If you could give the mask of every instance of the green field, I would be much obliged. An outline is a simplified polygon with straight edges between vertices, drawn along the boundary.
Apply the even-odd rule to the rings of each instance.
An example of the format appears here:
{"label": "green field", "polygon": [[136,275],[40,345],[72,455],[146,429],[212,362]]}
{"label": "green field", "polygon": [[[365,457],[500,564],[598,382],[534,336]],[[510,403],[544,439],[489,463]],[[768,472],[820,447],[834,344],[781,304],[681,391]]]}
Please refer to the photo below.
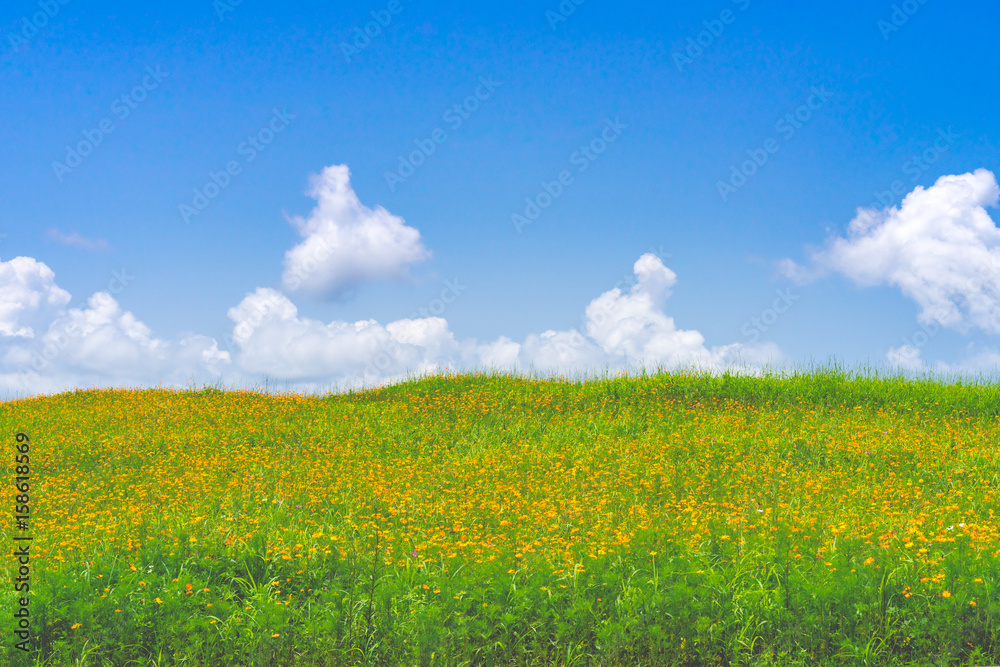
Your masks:
{"label": "green field", "polygon": [[[91,390],[0,403],[9,485],[14,485],[17,432],[30,436],[30,522],[23,532],[6,522],[5,545],[17,535],[31,535],[30,621],[34,652],[16,651],[13,632],[4,632],[1,665],[1000,665],[1000,420],[1000,388],[992,384],[821,371],[760,377],[677,372],[590,380],[540,379],[504,374],[436,375],[378,389],[323,397],[230,390]],[[18,595],[7,585],[0,604],[4,628],[13,628]],[[8,548],[7,571],[18,567]]]}

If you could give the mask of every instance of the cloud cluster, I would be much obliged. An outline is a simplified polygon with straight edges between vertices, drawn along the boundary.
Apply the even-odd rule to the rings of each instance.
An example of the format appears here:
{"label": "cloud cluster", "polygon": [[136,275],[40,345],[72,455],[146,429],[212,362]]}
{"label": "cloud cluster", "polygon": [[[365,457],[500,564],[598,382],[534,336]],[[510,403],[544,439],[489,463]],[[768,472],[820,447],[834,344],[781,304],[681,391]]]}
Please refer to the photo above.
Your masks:
{"label": "cloud cluster", "polygon": [[308,218],[290,217],[289,221],[303,238],[302,242],[286,252],[282,286],[290,292],[301,291],[309,295],[325,299],[340,298],[358,284],[374,280],[406,277],[408,265],[429,259],[431,254],[421,243],[419,231],[404,224],[403,220],[377,205],[374,210],[362,205],[349,183],[350,175],[346,165],[326,167],[321,174],[313,177],[309,195],[318,201]]}
{"label": "cloud cluster", "polygon": [[917,187],[896,207],[882,209],[859,209],[845,236],[828,239],[824,248],[812,253],[811,266],[803,267],[786,258],[779,266],[786,275],[801,284],[830,271],[839,273],[864,286],[893,285],[920,306],[919,321],[933,322],[962,331],[974,326],[990,333],[1000,333],[1000,231],[986,210],[997,205],[1000,193],[995,176],[984,168],[971,173],[943,176],[930,188]]}
{"label": "cloud cluster", "polygon": [[1000,353],[996,349],[977,347],[973,345],[968,346],[962,359],[954,363],[939,361],[929,363],[923,359],[921,348],[908,344],[904,344],[890,349],[886,356],[890,367],[902,371],[914,374],[932,373],[943,376],[984,376],[996,379],[996,369],[1000,367]]}
{"label": "cloud cluster", "polygon": [[41,324],[52,319],[59,309],[70,302],[70,294],[55,284],[55,274],[48,266],[29,257],[16,257],[6,262],[0,261],[0,337],[20,337],[31,338],[36,335],[36,328]]}
{"label": "cloud cluster", "polygon": [[[174,385],[222,382],[228,386],[259,386],[265,377],[299,391],[323,391],[397,381],[409,375],[448,369],[491,369],[577,374],[615,369],[695,367],[708,370],[782,363],[777,346],[739,343],[709,348],[699,331],[679,329],[663,308],[678,278],[654,253],[643,254],[633,265],[635,278],[626,292],[616,287],[594,298],[584,310],[581,327],[529,335],[520,343],[504,337],[483,344],[474,339],[457,340],[442,316],[409,317],[382,324],[374,320],[322,322],[302,316],[285,292],[257,287],[227,312],[233,326],[224,351],[210,336],[190,335],[173,341],[161,339],[106,292],[96,292],[81,307],[68,307],[70,294],[56,285],[54,274],[45,264],[23,256],[0,264],[0,388],[11,394],[47,393],[77,387]],[[324,298],[364,281],[395,275],[409,263],[430,256],[419,242],[419,232],[381,208],[362,207],[350,186],[347,167],[336,165],[314,179],[312,192],[319,203],[308,219],[292,219],[306,239],[286,255],[286,289],[298,287]],[[453,288],[451,300],[459,298],[461,287]],[[314,254],[325,247],[326,256]]]}
{"label": "cloud cluster", "polygon": [[[162,384],[180,386],[195,377],[204,381],[229,370],[231,366],[228,352],[220,351],[215,339],[198,335],[188,336],[173,342],[154,337],[150,329],[131,313],[123,311],[113,296],[106,292],[95,292],[83,308],[62,308],[39,333],[22,326],[17,335],[0,340],[0,387],[10,394],[48,393],[89,386],[133,386]],[[49,294],[56,294],[63,305],[69,302],[69,294],[52,284],[47,286]],[[37,264],[40,273],[50,277],[52,271],[43,264],[21,257],[10,261]],[[37,289],[30,295],[29,302],[40,302],[45,294]]]}

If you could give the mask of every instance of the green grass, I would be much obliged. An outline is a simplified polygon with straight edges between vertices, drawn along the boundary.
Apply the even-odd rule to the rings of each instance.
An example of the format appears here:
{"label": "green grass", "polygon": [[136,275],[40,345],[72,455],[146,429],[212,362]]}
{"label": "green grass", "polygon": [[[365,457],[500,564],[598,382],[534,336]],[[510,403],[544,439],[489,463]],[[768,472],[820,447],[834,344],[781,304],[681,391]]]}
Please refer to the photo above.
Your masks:
{"label": "green grass", "polygon": [[[0,665],[981,665],[1000,664],[1000,466],[997,447],[1000,386],[986,379],[907,377],[833,367],[761,376],[683,372],[591,379],[543,379],[506,373],[433,375],[390,386],[321,397],[226,390],[222,385],[195,390],[83,391],[0,403],[0,419],[12,459],[16,431],[32,437],[33,546],[44,556],[32,563],[31,623],[39,649],[28,657],[13,650],[10,633],[0,648]],[[8,590],[0,601],[0,615],[11,620],[16,596]]]}

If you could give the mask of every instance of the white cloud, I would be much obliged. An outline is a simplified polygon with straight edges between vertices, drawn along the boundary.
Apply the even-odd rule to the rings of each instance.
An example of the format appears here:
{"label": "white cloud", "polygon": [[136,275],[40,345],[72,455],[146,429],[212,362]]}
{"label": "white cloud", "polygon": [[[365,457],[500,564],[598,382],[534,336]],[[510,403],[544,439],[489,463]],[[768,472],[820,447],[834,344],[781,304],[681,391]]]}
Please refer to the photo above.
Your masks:
{"label": "white cloud", "polygon": [[364,320],[352,323],[335,321],[328,324],[299,316],[296,308],[286,296],[273,289],[259,288],[227,313],[234,323],[233,339],[239,349],[238,362],[247,373],[267,375],[282,380],[326,383],[348,379],[373,381],[383,376],[401,375],[408,369],[418,372],[437,370],[440,364],[452,363],[462,355],[443,318],[402,319],[383,326],[374,320]]}
{"label": "white cloud", "polygon": [[617,287],[592,300],[585,310],[583,332],[547,332],[537,339],[529,336],[522,350],[521,365],[533,364],[541,368],[577,366],[596,370],[602,366],[616,368],[640,366],[652,369],[658,366],[670,368],[694,367],[706,370],[719,370],[730,366],[753,365],[783,362],[783,357],[776,346],[768,344],[735,344],[706,348],[704,338],[697,330],[678,330],[673,319],[665,314],[663,307],[676,281],[676,274],[668,268],[653,253],[646,253],[635,262],[633,268],[636,280],[626,295]]}
{"label": "white cloud", "polygon": [[939,376],[949,377],[956,376],[986,376],[995,381],[1000,371],[1000,352],[993,348],[979,348],[972,344],[968,346],[962,359],[953,363],[938,361],[929,364],[922,357],[920,348],[909,344],[905,344],[895,348],[891,348],[886,355],[889,367],[917,374],[932,372]]}
{"label": "white cloud", "polygon": [[[627,293],[616,287],[600,295],[586,307],[582,328],[528,335],[521,344],[504,337],[482,344],[473,339],[457,341],[443,317],[404,318],[382,325],[374,320],[322,322],[301,316],[289,298],[277,290],[260,287],[227,312],[233,323],[230,344],[234,358],[209,337],[190,335],[174,342],[157,338],[149,328],[104,291],[92,294],[85,307],[60,309],[37,340],[12,339],[5,347],[0,343],[0,388],[19,393],[45,393],[78,387],[173,385],[222,380],[227,387],[260,385],[265,377],[298,391],[318,391],[395,382],[409,375],[449,370],[489,369],[575,374],[598,373],[606,369],[698,367],[702,369],[751,368],[784,361],[777,346],[736,344],[707,348],[699,331],[678,329],[662,308],[677,277],[653,254],[645,254],[633,265],[636,279]],[[27,258],[19,258],[18,267],[29,267],[57,304],[64,306],[70,296],[55,285],[50,269]],[[10,267],[8,281],[17,286],[25,281]],[[19,321],[7,316],[8,329]],[[34,302],[41,299],[36,288]]]}
{"label": "white cloud", "polygon": [[907,343],[898,347],[892,348],[888,351],[886,356],[890,367],[907,371],[917,372],[926,370],[926,365],[922,359],[920,349]]}
{"label": "white cloud", "polygon": [[325,299],[339,298],[359,284],[376,279],[399,278],[407,275],[408,265],[428,259],[432,254],[421,244],[419,231],[404,224],[403,220],[379,206],[373,210],[361,204],[349,183],[350,174],[346,164],[326,167],[321,174],[312,178],[312,185],[308,194],[319,202],[307,219],[293,217],[288,220],[305,240],[286,253],[282,287],[291,292],[299,291]]}
{"label": "white cloud", "polygon": [[[227,311],[233,326],[224,352],[212,337],[189,335],[176,340],[161,339],[106,292],[94,293],[83,307],[67,307],[71,296],[56,285],[54,273],[43,264],[25,256],[0,265],[0,390],[35,393],[90,386],[181,385],[221,380],[227,387],[259,386],[264,377],[298,391],[323,391],[398,381],[408,375],[451,370],[490,369],[583,375],[614,369],[695,367],[706,370],[757,367],[784,362],[776,345],[736,343],[708,348],[699,331],[679,329],[663,309],[678,277],[651,252],[635,261],[629,289],[613,288],[593,299],[584,311],[580,328],[527,335],[521,343],[502,336],[485,344],[473,339],[457,340],[443,317],[410,317],[382,324],[374,320],[324,322],[302,316],[286,293],[259,287]],[[373,210],[362,206],[350,187],[347,166],[332,166],[313,179],[312,194],[319,202],[308,219],[290,219],[305,239],[286,254],[285,288],[325,296],[337,295],[362,281],[404,275],[408,264],[431,256],[420,242],[420,233],[380,207]],[[439,315],[464,292],[464,287],[446,281],[448,287],[428,310]]]}
{"label": "white cloud", "polygon": [[70,303],[70,294],[55,284],[55,274],[47,265],[32,258],[21,256],[5,262],[0,261],[0,338],[14,336],[31,338],[35,336],[35,328],[51,320],[60,307]]}
{"label": "white cloud", "polygon": [[984,168],[971,173],[942,177],[930,188],[918,187],[903,200],[900,206],[878,210],[860,208],[850,224],[847,237],[830,238],[822,250],[812,252],[812,269],[800,267],[790,260],[782,260],[778,267],[792,279],[807,281],[825,272],[838,272],[865,286],[892,284],[922,307],[918,319],[961,330],[974,326],[991,333],[1000,333],[1000,231],[985,209],[997,205],[1000,193],[995,176]]}
{"label": "white cloud", "polygon": [[[129,312],[124,312],[116,300],[107,292],[97,292],[90,297],[85,307],[62,309],[47,325],[43,333],[32,340],[15,339],[7,342],[0,341],[0,385],[9,393],[47,393],[80,387],[101,386],[152,386],[160,384],[180,386],[193,380],[209,381],[232,368],[227,352],[221,352],[213,339],[193,334],[175,342],[155,338],[147,326]],[[64,306],[70,296],[52,283],[52,291],[66,296],[58,299]],[[5,285],[0,292],[6,294]]]}
{"label": "white cloud", "polygon": [[59,243],[76,247],[88,250],[106,250],[110,248],[108,243],[105,239],[92,240],[84,237],[77,232],[72,233],[67,235],[54,228],[50,228],[47,232],[48,238]]}
{"label": "white cloud", "polygon": [[576,329],[529,334],[521,344],[504,337],[482,345],[473,339],[458,342],[442,317],[397,320],[383,326],[373,320],[327,323],[300,317],[295,306],[287,297],[273,289],[259,288],[228,312],[234,324],[233,341],[240,351],[237,360],[242,370],[294,382],[359,386],[383,379],[396,380],[410,373],[434,372],[442,369],[494,368],[524,372],[599,372],[605,368],[648,367],[696,367],[707,370],[779,364],[784,360],[777,346],[733,344],[706,349],[703,336],[695,330],[680,330],[661,310],[677,277],[654,254],[645,254],[633,265],[637,280],[626,295],[617,287],[594,299],[586,309],[582,332]]}

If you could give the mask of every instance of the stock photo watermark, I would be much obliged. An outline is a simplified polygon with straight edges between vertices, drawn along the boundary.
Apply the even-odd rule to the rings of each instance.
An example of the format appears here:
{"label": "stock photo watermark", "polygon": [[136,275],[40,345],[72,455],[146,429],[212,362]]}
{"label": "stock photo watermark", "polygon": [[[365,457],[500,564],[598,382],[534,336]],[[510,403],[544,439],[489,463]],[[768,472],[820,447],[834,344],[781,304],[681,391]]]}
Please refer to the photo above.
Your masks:
{"label": "stock photo watermark", "polygon": [[[415,149],[406,155],[399,154],[397,168],[392,171],[384,170],[384,177],[390,192],[395,192],[396,188],[408,178],[433,155],[439,146],[447,141],[449,137],[448,132],[441,127],[436,127],[426,138],[414,140]],[[459,103],[455,103],[443,112],[442,119],[453,133],[457,131],[485,101],[489,100],[501,83],[496,81],[491,77],[479,77],[479,83],[474,92]]]}
{"label": "stock photo watermark", "polygon": [[[679,72],[683,72],[684,67],[692,64],[705,53],[708,48],[721,36],[727,27],[735,22],[738,15],[731,9],[727,8],[721,11],[717,18],[709,19],[702,22],[704,29],[693,36],[688,36],[686,47],[681,51],[674,51],[671,56]],[[745,11],[751,5],[751,0],[732,0],[732,4],[737,6],[740,11]]]}
{"label": "stock photo watermark", "polygon": [[244,164],[249,164],[273,142],[277,135],[285,131],[292,121],[296,119],[296,115],[275,108],[269,121],[255,133],[251,134],[237,146],[236,151],[243,159],[243,164],[235,159],[230,160],[218,171],[209,171],[207,181],[200,187],[194,188],[190,203],[183,202],[178,205],[180,215],[185,223],[190,223],[192,216],[196,216],[206,209],[232,182],[233,178],[241,174]]}
{"label": "stock photo watermark", "polygon": [[[393,365],[398,362],[399,354],[403,349],[402,345],[390,337],[380,343],[370,361],[364,369],[364,381],[369,382],[385,375]],[[439,317],[445,312],[448,306],[456,301],[469,286],[461,284],[456,277],[454,280],[445,280],[443,288],[438,297],[432,299],[429,303],[410,314],[407,319],[411,320],[420,318]]]}
{"label": "stock photo watermark", "polygon": [[[552,343],[552,347],[561,358],[566,358],[587,345],[590,340],[575,327],[569,333],[569,342],[558,340]],[[603,325],[613,313],[606,301],[592,301],[587,308],[587,314],[597,326]],[[624,287],[632,288],[638,281],[634,271],[630,271],[625,274],[613,285],[612,289],[620,289]],[[657,248],[649,247],[646,252],[652,254],[662,261],[672,256],[670,253],[665,253],[662,245]]]}
{"label": "stock photo watermark", "polygon": [[[80,337],[83,333],[79,324],[75,322],[70,322],[63,331],[53,336],[45,336],[43,345],[30,347],[30,360],[27,364],[21,363],[19,370],[19,378],[22,385],[28,387],[28,376],[31,372],[40,373],[69,346],[72,341]],[[130,274],[124,267],[119,270],[112,270],[112,276],[106,287],[106,291],[117,296],[135,280],[136,276]],[[88,307],[86,303],[75,309],[85,311]],[[75,308],[69,306],[67,312]]]}
{"label": "stock photo watermark", "polygon": [[6,34],[7,41],[12,52],[18,52],[27,48],[30,41],[36,37],[42,29],[49,25],[50,20],[55,18],[59,14],[62,7],[69,4],[70,0],[40,0],[37,4],[40,10],[30,15],[22,16],[18,22],[15,30]]}
{"label": "stock photo watermark", "polygon": [[96,148],[102,144],[107,136],[111,134],[118,128],[115,119],[120,122],[128,118],[148,97],[150,92],[157,89],[169,73],[160,65],[153,67],[147,67],[141,82],[128,92],[115,99],[109,107],[113,117],[106,117],[97,123],[95,128],[82,130],[83,139],[73,145],[67,145],[64,162],[53,161],[52,165],[55,176],[61,184],[65,176],[83,164],[86,158],[92,154]]}
{"label": "stock photo watermark", "polygon": [[[521,235],[523,227],[531,224],[539,218],[543,210],[549,208],[574,181],[574,174],[569,170],[564,169],[559,172],[553,180],[540,182],[540,191],[533,197],[525,197],[525,208],[519,213],[515,212],[510,216],[516,232]],[[569,162],[576,167],[577,173],[584,173],[621,135],[629,126],[623,123],[616,117],[614,121],[606,118],[604,127],[598,136],[580,147],[570,155]]]}
{"label": "stock photo watermark", "polygon": [[564,23],[568,18],[574,14],[577,8],[586,2],[586,0],[562,0],[555,10],[546,10],[545,16],[552,30],[556,30],[560,23]]}
{"label": "stock photo watermark", "polygon": [[352,31],[354,35],[352,43],[340,42],[340,48],[348,63],[351,63],[353,57],[369,47],[373,39],[381,35],[384,29],[390,25],[394,16],[398,15],[404,10],[400,0],[390,0],[384,9],[370,11],[373,20],[366,23],[363,29],[356,25]]}
{"label": "stock photo watermark", "polygon": [[[928,322],[919,322],[919,328],[908,336],[903,336],[900,347],[890,350],[890,355],[896,365],[914,368],[920,366],[920,352],[942,329],[942,325],[938,321],[932,320]],[[999,271],[995,262],[992,266],[981,265],[976,271],[977,275],[969,280],[964,286],[966,293],[977,294],[981,292],[986,285],[994,286],[998,284]]]}
{"label": "stock photo watermark", "polygon": [[31,602],[32,564],[30,548],[33,540],[31,481],[32,477],[31,458],[31,437],[22,431],[15,434],[16,443],[13,469],[16,475],[14,479],[14,509],[15,528],[23,534],[13,536],[16,546],[11,555],[15,565],[14,592],[22,594],[13,600],[18,608],[13,614],[13,633],[19,641],[14,644],[15,649],[25,652],[32,651],[32,625]]}
{"label": "stock photo watermark", "polygon": [[214,0],[213,7],[220,22],[221,21],[225,21],[227,15],[235,11],[235,8],[242,4],[243,0]]}
{"label": "stock photo watermark", "polygon": [[740,330],[744,337],[750,338],[751,342],[755,342],[760,338],[761,334],[765,333],[779,320],[781,315],[787,312],[800,297],[787,289],[783,290],[779,289],[775,291],[776,296],[770,307],[763,309],[759,315],[752,317],[744,323]]}
{"label": "stock photo watermark", "polygon": [[729,197],[741,188],[769,161],[770,157],[779,152],[782,140],[786,141],[790,139],[814,117],[815,112],[822,108],[834,95],[824,87],[813,86],[806,102],[780,117],[774,125],[778,137],[767,138],[760,147],[746,150],[749,159],[743,161],[739,166],[735,164],[731,165],[731,172],[728,181],[718,180],[717,189],[723,202],[728,201]]}
{"label": "stock photo watermark", "polygon": [[927,0],[905,0],[901,4],[892,4],[892,10],[888,20],[883,19],[879,19],[876,25],[883,37],[883,41],[888,41],[892,34],[899,31],[919,10],[922,5],[926,4]]}
{"label": "stock photo watermark", "polygon": [[[960,136],[951,127],[947,130],[937,129],[937,138],[932,145],[920,153],[912,156],[902,165],[901,170],[904,175],[910,176],[910,183],[916,183],[923,174],[946,152],[951,148]],[[896,179],[891,182],[886,190],[876,190],[873,194],[875,200],[868,206],[873,209],[886,208],[896,205],[904,194],[912,190],[912,186],[908,186],[900,179]]]}

